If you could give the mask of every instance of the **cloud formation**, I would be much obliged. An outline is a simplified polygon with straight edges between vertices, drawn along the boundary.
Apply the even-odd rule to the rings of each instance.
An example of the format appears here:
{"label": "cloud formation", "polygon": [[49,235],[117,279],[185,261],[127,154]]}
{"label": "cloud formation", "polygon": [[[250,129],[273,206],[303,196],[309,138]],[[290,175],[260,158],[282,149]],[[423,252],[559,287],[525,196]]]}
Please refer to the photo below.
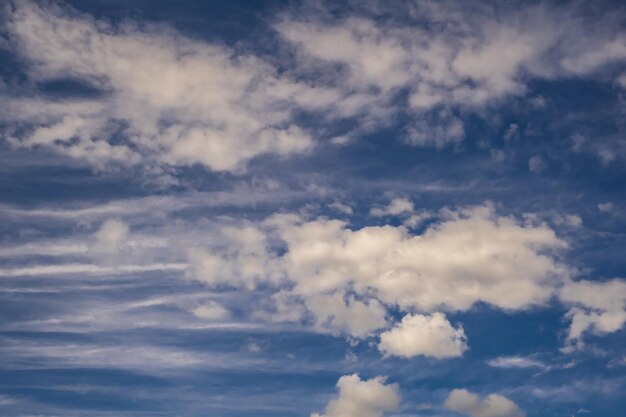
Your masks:
{"label": "cloud formation", "polygon": [[382,353],[404,357],[410,357],[422,355],[439,359],[462,356],[467,347],[465,334],[462,327],[454,328],[442,313],[435,313],[429,316],[423,315],[407,315],[392,329],[381,334],[378,348]]}
{"label": "cloud formation", "polygon": [[111,163],[152,166],[156,173],[164,167],[200,164],[217,171],[241,171],[250,159],[263,154],[285,155],[309,151],[313,145],[311,136],[292,121],[290,99],[282,91],[311,94],[311,90],[280,78],[273,67],[254,56],[238,55],[229,48],[190,39],[166,28],[128,23],[115,26],[79,13],[69,7],[51,4],[44,7],[25,0],[15,1],[6,23],[12,44],[29,65],[29,78],[38,83],[69,79],[87,83],[102,92],[98,97],[86,99],[75,98],[58,101],[42,98],[10,99],[3,105],[4,119],[15,127],[8,132],[8,139],[18,147],[49,146],[62,153],[86,160],[99,169]]}
{"label": "cloud formation", "polygon": [[[425,2],[396,5],[374,0],[335,17],[323,7],[289,15],[277,23],[276,28],[283,38],[296,46],[298,59],[308,67],[324,66],[341,68],[338,77],[344,87],[343,100],[334,103],[338,112],[349,113],[362,95],[369,97],[369,118],[384,124],[385,110],[390,108],[413,116],[406,129],[405,141],[416,146],[442,147],[459,143],[466,135],[459,112],[483,109],[507,98],[525,96],[531,79],[550,79],[585,76],[626,58],[626,39],[617,20],[604,19],[601,26],[590,16],[589,11],[572,4],[554,6],[541,3],[511,8],[503,4],[495,5],[477,1],[461,2]],[[408,100],[402,101],[400,92],[408,92]]]}
{"label": "cloud formation", "polygon": [[[305,13],[296,8],[274,20],[277,46],[292,52],[284,57],[259,57],[245,48],[233,48],[186,37],[168,27],[132,22],[112,24],[59,4],[14,0],[7,8],[5,23],[9,47],[27,63],[26,77],[35,86],[71,79],[97,92],[83,97],[52,98],[41,94],[3,96],[2,119],[7,125],[1,135],[15,147],[48,147],[104,170],[118,165],[140,167],[156,178],[170,178],[177,168],[199,164],[211,170],[241,173],[252,159],[264,155],[285,156],[310,152],[323,137],[337,144],[386,126],[400,114],[406,119],[403,138],[407,144],[440,148],[460,143],[465,137],[464,113],[478,113],[498,101],[527,94],[529,81],[589,75],[626,58],[626,39],[618,24],[600,25],[575,6],[530,5],[516,8],[490,7],[480,2],[446,2],[392,7],[380,2],[367,2],[368,6],[350,7],[339,17],[332,17],[324,6],[309,8]],[[348,122],[343,132],[303,125],[298,115],[311,114],[330,125],[338,121]],[[533,159],[529,169],[538,171],[538,160]]]}
{"label": "cloud formation", "polygon": [[441,211],[437,220],[421,234],[413,235],[403,226],[364,227],[351,230],[345,221],[322,218],[312,219],[286,214],[272,216],[256,226],[226,227],[220,231],[220,246],[191,249],[189,253],[193,269],[190,274],[213,288],[228,287],[254,291],[260,287],[274,289],[269,308],[256,312],[256,316],[275,321],[293,321],[310,320],[317,329],[362,338],[375,334],[389,325],[387,310],[394,307],[408,313],[416,311],[435,314],[409,314],[394,328],[382,334],[380,348],[383,352],[406,357],[424,355],[438,358],[460,356],[466,348],[463,330],[450,324],[441,311],[467,310],[480,301],[503,309],[519,310],[542,304],[549,300],[559,283],[568,277],[571,271],[553,255],[567,246],[546,224],[522,223],[512,218],[498,216],[492,205],[488,205]]}
{"label": "cloud formation", "polygon": [[446,400],[444,405],[447,409],[462,413],[472,417],[524,417],[525,413],[512,401],[505,397],[497,394],[491,394],[481,399],[477,394],[472,393],[465,389],[456,389],[451,392]]}
{"label": "cloud formation", "polygon": [[386,384],[386,378],[382,377],[377,377],[367,380],[361,380],[358,374],[342,376],[337,383],[337,387],[339,391],[339,396],[328,403],[324,414],[313,413],[310,417],[347,417],[351,416],[370,417],[382,417],[386,412],[398,410],[400,401],[399,390],[397,384]]}
{"label": "cloud formation", "polygon": [[583,338],[585,333],[600,335],[614,332],[621,329],[626,321],[626,280],[620,279],[615,279],[605,282],[580,281],[576,282],[569,282],[560,290],[560,297],[563,302],[572,306],[567,315],[571,322],[566,341],[565,351],[570,351],[576,348],[581,348],[585,345]]}

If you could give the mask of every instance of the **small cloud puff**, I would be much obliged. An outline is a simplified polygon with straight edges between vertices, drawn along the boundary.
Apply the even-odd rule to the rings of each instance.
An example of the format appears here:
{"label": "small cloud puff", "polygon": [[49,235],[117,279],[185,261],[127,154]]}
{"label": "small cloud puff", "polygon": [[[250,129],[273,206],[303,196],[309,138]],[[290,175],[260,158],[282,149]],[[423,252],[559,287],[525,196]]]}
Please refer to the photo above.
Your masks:
{"label": "small cloud puff", "polygon": [[380,335],[379,350],[388,355],[393,355],[405,357],[410,357],[421,355],[439,359],[462,356],[467,347],[465,334],[462,327],[454,328],[442,313],[435,313],[431,315],[406,315],[401,322],[392,329]]}
{"label": "small cloud puff", "polygon": [[328,403],[324,414],[314,413],[310,417],[345,417],[349,416],[368,417],[382,417],[385,412],[397,410],[400,402],[399,387],[395,384],[386,384],[386,378],[381,376],[366,380],[361,380],[358,374],[344,375],[338,380],[337,387],[339,391],[339,396]]}

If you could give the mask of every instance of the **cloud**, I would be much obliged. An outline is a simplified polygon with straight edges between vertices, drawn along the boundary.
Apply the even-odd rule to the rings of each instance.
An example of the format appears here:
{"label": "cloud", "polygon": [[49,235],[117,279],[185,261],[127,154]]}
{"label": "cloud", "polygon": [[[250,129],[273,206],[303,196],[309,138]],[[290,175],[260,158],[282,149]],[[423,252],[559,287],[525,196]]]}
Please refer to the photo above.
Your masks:
{"label": "cloud", "polygon": [[378,348],[382,353],[405,357],[410,357],[421,355],[439,359],[462,356],[467,347],[465,342],[466,337],[462,327],[454,328],[442,313],[435,313],[429,316],[423,315],[407,315],[392,329],[381,334]]}
{"label": "cloud", "polygon": [[626,322],[626,281],[622,279],[614,279],[606,282],[580,281],[566,283],[561,290],[559,296],[562,301],[573,306],[569,311],[567,315],[571,322],[566,341],[565,351],[570,351],[576,348],[581,348],[585,345],[583,339],[585,332],[600,335],[614,332],[620,330]]}
{"label": "cloud", "polygon": [[[253,56],[238,55],[228,48],[187,38],[167,28],[129,23],[114,26],[64,6],[49,4],[45,8],[25,0],[14,2],[6,23],[12,45],[28,63],[28,77],[39,83],[61,79],[75,79],[93,86],[103,92],[99,98],[55,100],[40,98],[6,100],[3,106],[5,121],[13,124],[15,133],[8,137],[10,142],[20,147],[47,146],[60,152],[86,161],[102,170],[112,162],[128,166],[144,164],[156,174],[167,172],[168,166],[185,166],[199,164],[216,171],[241,171],[250,159],[263,154],[287,155],[309,151],[313,145],[311,135],[292,121],[288,97],[280,97],[289,89],[294,94],[301,92],[300,86],[280,78],[272,66]],[[124,140],[109,141],[116,135]]]}
{"label": "cloud", "polygon": [[185,263],[160,263],[133,265],[135,264],[111,266],[102,266],[90,264],[65,263],[67,264],[60,264],[29,266],[12,268],[4,268],[0,269],[0,277],[42,276],[48,275],[61,277],[69,275],[115,275],[156,271],[184,271],[189,266]]}
{"label": "cloud", "polygon": [[328,205],[329,208],[346,215],[352,215],[354,211],[352,207],[349,205],[336,201]]}
{"label": "cloud", "polygon": [[512,401],[500,395],[495,394],[491,394],[482,399],[476,394],[470,392],[464,389],[455,389],[449,395],[445,402],[444,406],[448,409],[465,414],[471,417],[524,417],[525,413]]}
{"label": "cloud", "polygon": [[385,384],[386,378],[380,376],[367,380],[361,380],[358,374],[342,376],[337,383],[337,387],[339,391],[339,396],[328,403],[324,414],[313,413],[310,417],[346,417],[350,416],[369,417],[381,417],[387,412],[395,411],[399,408],[400,399],[399,390],[397,384]]}
{"label": "cloud", "polygon": [[94,242],[90,249],[96,253],[103,254],[115,254],[120,251],[127,242],[129,234],[129,227],[123,222],[116,219],[111,219],[104,222],[94,236]]}
{"label": "cloud", "polygon": [[314,114],[325,125],[347,120],[352,127],[329,140],[342,143],[364,132],[378,130],[405,114],[404,141],[415,146],[441,147],[458,144],[466,136],[462,114],[478,111],[506,98],[525,95],[530,80],[586,76],[626,58],[626,38],[617,24],[600,24],[577,6],[552,7],[543,5],[489,8],[479,2],[409,5],[394,8],[375,2],[376,6],[348,7],[340,17],[331,17],[323,8],[301,15],[296,8],[273,19],[277,46],[292,48],[293,56],[286,60],[278,56],[261,59],[252,52],[254,45],[238,49],[188,38],[167,27],[147,23],[127,22],[113,25],[65,6],[47,2],[45,6],[26,0],[14,0],[4,23],[11,49],[26,62],[26,76],[33,85],[69,79],[88,85],[99,93],[84,98],[66,97],[58,100],[33,92],[27,96],[2,95],[3,137],[15,147],[47,147],[83,161],[102,171],[120,166],[139,167],[164,184],[173,183],[177,167],[200,165],[212,170],[241,173],[252,159],[264,155],[286,156],[310,152],[325,130],[299,124],[298,114]]}
{"label": "cloud", "polygon": [[294,218],[279,227],[278,234],[285,243],[287,250],[282,259],[286,268],[286,274],[295,284],[292,292],[301,296],[330,292],[348,286],[360,294],[373,294],[382,302],[405,309],[415,308],[424,311],[435,311],[439,309],[466,310],[476,302],[483,301],[504,309],[521,309],[547,301],[551,294],[550,283],[569,275],[567,268],[549,255],[550,251],[565,248],[566,244],[545,225],[520,224],[511,218],[497,216],[492,206],[487,205],[445,212],[439,222],[431,224],[422,234],[412,235],[403,228],[394,226],[368,227],[352,230],[343,221],[321,219],[304,222]]}
{"label": "cloud", "polygon": [[203,304],[199,305],[192,309],[192,312],[196,317],[207,320],[219,320],[227,318],[231,314],[228,310],[218,303],[213,301],[210,301]]}
{"label": "cloud", "polygon": [[545,170],[546,166],[546,164],[544,160],[541,156],[534,156],[529,159],[528,163],[529,171],[535,174],[538,174]]}
{"label": "cloud", "polygon": [[500,357],[492,359],[487,361],[487,364],[492,367],[501,368],[546,368],[547,366],[542,362],[531,358],[518,356],[510,356],[506,357]]}
{"label": "cloud", "polygon": [[384,207],[375,207],[370,210],[370,215],[377,217],[390,216],[396,216],[407,213],[411,214],[414,210],[413,202],[406,198],[395,198],[390,201],[388,205]]}
{"label": "cloud", "polygon": [[530,79],[550,80],[575,76],[587,76],[604,68],[610,63],[626,60],[626,37],[617,19],[596,16],[584,6],[568,4],[557,6],[542,4],[511,7],[500,5],[491,7],[483,2],[448,2],[393,5],[378,1],[348,7],[342,13],[334,14],[321,6],[288,13],[278,20],[275,27],[284,40],[294,45],[294,53],[302,68],[325,73],[343,92],[334,104],[336,114],[357,115],[367,112],[361,119],[384,125],[390,112],[410,115],[405,137],[406,142],[415,146],[442,147],[459,143],[465,136],[464,123],[457,113],[485,109],[508,98],[527,94]]}
{"label": "cloud", "polygon": [[305,304],[309,311],[311,311],[315,317],[315,326],[319,329],[328,329],[333,332],[347,333],[357,338],[368,336],[374,331],[386,326],[386,310],[382,304],[376,299],[372,299],[366,302],[360,301],[353,296],[346,296],[344,292],[339,291],[332,295],[315,295],[310,297],[305,300]]}
{"label": "cloud", "polygon": [[[257,225],[229,226],[215,232],[219,244],[190,248],[189,259],[193,267],[188,274],[214,288],[236,288],[252,291],[262,288],[275,294],[254,314],[272,321],[284,319],[289,321],[310,320],[318,330],[366,337],[387,326],[387,309],[396,307],[405,312],[435,313],[444,310],[467,310],[477,302],[484,302],[508,310],[518,310],[545,303],[552,295],[557,285],[569,276],[569,269],[553,255],[567,246],[546,224],[521,223],[513,218],[497,216],[493,207],[488,205],[441,211],[421,234],[412,234],[403,226],[367,226],[351,230],[343,220],[323,218],[308,218],[292,214],[273,215]],[[462,330],[452,328],[442,315],[415,316],[388,334],[397,335],[422,323],[425,330],[431,324],[437,335],[449,334],[435,331],[447,330],[454,343],[459,342]],[[460,343],[447,352],[462,352]],[[393,354],[394,346],[386,350]]]}

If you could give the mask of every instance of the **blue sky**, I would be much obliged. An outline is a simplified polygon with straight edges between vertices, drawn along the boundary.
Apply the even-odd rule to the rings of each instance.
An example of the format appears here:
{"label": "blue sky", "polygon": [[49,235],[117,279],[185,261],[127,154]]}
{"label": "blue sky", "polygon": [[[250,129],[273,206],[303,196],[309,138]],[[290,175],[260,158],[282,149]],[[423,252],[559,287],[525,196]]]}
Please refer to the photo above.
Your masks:
{"label": "blue sky", "polygon": [[0,416],[112,416],[517,417],[622,416],[626,405],[626,214],[626,139],[626,10],[619,2],[355,1],[202,1],[8,0],[0,11]]}

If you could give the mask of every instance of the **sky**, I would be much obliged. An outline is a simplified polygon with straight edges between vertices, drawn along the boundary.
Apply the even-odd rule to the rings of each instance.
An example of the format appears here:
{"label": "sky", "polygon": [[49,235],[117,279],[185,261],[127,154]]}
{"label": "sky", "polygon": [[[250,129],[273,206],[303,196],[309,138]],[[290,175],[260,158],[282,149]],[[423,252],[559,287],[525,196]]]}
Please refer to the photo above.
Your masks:
{"label": "sky", "polygon": [[626,404],[626,6],[619,1],[584,1],[180,0],[6,0],[0,4],[0,416],[15,417],[571,417],[622,417]]}

